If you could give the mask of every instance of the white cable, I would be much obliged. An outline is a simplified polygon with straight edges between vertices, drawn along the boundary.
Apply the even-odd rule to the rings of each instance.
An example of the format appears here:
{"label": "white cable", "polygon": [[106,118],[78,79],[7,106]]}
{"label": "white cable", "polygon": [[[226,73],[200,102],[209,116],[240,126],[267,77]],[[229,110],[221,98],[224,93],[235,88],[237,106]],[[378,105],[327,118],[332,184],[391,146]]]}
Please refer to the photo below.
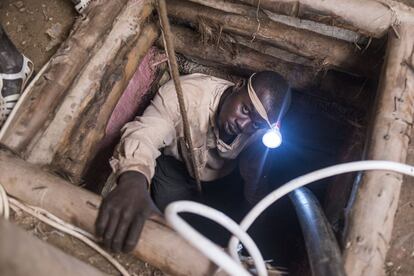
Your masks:
{"label": "white cable", "polygon": [[[351,162],[332,166],[312,172],[294,179],[275,190],[260,201],[245,217],[240,224],[241,228],[245,231],[247,231],[251,225],[262,212],[277,200],[292,191],[306,185],[319,180],[340,174],[358,171],[373,170],[383,170],[392,171],[411,176],[414,176],[414,167],[401,163],[389,161],[359,161],[355,162]],[[237,252],[237,247],[238,241],[237,237],[231,237],[229,244],[229,250],[232,257],[240,262]]]}
{"label": "white cable", "polygon": [[61,231],[78,239],[96,251],[101,255],[110,263],[124,276],[130,276],[129,272],[114,258],[97,244],[93,241],[97,241],[94,235],[75,226],[65,222],[47,211],[43,209],[36,207],[24,204],[13,198],[8,197],[2,185],[0,183],[0,216],[4,216],[7,220],[9,216],[9,200],[11,206],[21,210],[25,212],[56,229]]}
{"label": "white cable", "polygon": [[[299,177],[288,182],[268,195],[257,204],[245,217],[239,225],[222,213],[204,205],[185,201],[179,201],[172,203],[167,207],[165,215],[168,222],[187,240],[220,267],[231,275],[250,275],[241,264],[237,251],[237,246],[240,240],[247,248],[247,244],[250,248],[250,252],[259,275],[267,275],[267,271],[263,271],[264,262],[260,253],[251,254],[257,249],[256,245],[248,244],[245,239],[246,232],[251,225],[260,214],[267,208],[276,201],[293,190],[322,179],[344,173],[369,170],[384,170],[397,172],[407,175],[414,176],[414,167],[405,164],[389,161],[358,161],[331,166]],[[229,246],[229,251],[233,259],[231,262],[229,256],[216,245],[196,231],[182,219],[178,215],[179,212],[191,212],[212,219],[230,231],[234,236],[230,239]],[[252,240],[248,235],[247,240]]]}
{"label": "white cable", "polygon": [[[21,203],[15,199],[9,198],[11,204],[14,206],[35,217],[41,221],[59,230],[80,240],[103,256],[110,263],[124,276],[130,276],[127,270],[116,260],[108,253],[98,245],[90,239],[96,240],[93,235],[75,226],[69,224],[61,220],[56,217],[48,212],[40,208],[34,207],[27,205]],[[58,221],[54,221],[55,217]]]}
{"label": "white cable", "polygon": [[178,201],[172,203],[166,208],[165,215],[168,222],[186,239],[224,270],[231,275],[245,276],[249,276],[250,274],[246,269],[235,261],[219,247],[203,236],[180,217],[179,218],[178,213],[185,212],[192,213],[206,217],[218,223],[240,239],[252,257],[259,275],[267,275],[267,272],[265,264],[260,252],[256,245],[247,233],[242,230],[236,222],[221,212],[202,204],[190,201]]}

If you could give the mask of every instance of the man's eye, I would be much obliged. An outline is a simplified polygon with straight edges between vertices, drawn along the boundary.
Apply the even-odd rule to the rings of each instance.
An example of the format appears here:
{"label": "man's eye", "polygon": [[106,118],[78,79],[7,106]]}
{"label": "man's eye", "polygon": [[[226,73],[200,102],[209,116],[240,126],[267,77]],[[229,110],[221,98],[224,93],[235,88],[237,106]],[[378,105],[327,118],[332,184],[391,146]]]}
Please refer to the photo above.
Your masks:
{"label": "man's eye", "polygon": [[242,113],[246,115],[249,114],[249,111],[247,107],[243,105],[242,108]]}

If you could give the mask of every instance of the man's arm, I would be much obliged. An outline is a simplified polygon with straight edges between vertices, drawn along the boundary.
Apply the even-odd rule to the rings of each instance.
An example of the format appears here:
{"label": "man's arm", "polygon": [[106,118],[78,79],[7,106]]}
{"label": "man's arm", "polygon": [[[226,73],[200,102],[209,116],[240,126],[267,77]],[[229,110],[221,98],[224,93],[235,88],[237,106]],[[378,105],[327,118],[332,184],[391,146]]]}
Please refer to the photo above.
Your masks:
{"label": "man's arm", "polygon": [[142,116],[127,124],[123,129],[123,135],[112,160],[111,164],[117,176],[117,186],[102,202],[96,224],[96,234],[103,239],[105,246],[116,252],[123,251],[127,252],[132,250],[136,245],[146,219],[152,214],[159,213],[148,192],[148,187],[154,174],[156,159],[160,154],[160,149],[173,143],[176,138],[175,125],[180,116],[176,107],[177,99],[169,99],[171,92],[159,90],[163,95],[158,94]]}
{"label": "man's arm", "polygon": [[265,195],[267,187],[267,177],[270,167],[267,161],[267,150],[259,140],[249,145],[241,154],[239,160],[239,165],[240,173],[244,181],[244,194],[247,201],[252,205],[256,203]]}

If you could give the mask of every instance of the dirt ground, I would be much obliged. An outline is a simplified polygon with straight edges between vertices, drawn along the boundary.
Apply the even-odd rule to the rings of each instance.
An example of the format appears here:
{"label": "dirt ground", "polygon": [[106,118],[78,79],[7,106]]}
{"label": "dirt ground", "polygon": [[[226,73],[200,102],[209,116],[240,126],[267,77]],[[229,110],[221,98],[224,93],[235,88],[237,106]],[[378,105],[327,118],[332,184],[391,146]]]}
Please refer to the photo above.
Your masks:
{"label": "dirt ground", "polygon": [[[68,34],[77,15],[74,10],[70,0],[0,0],[0,22],[12,40],[20,50],[34,62],[36,71],[40,69],[55,52],[59,44]],[[391,245],[386,264],[388,275],[399,275],[403,276],[413,275],[414,267],[414,179],[405,179],[403,186]],[[47,226],[24,214],[13,214],[13,220],[29,232],[50,243],[60,248],[64,251],[95,266],[105,272],[114,275],[119,274],[102,257],[82,243]],[[133,275],[162,275],[161,271],[151,268],[148,264],[138,261],[130,256],[122,255],[115,256],[124,264]],[[414,147],[410,146],[409,164],[414,164]],[[399,0],[413,6],[414,0]]]}
{"label": "dirt ground", "polygon": [[[24,0],[20,1],[12,0],[0,0],[0,22],[17,48],[34,62],[36,72],[42,67],[56,51],[59,45],[67,36],[75,20],[77,15],[70,0]],[[43,240],[84,261],[111,275],[119,275],[118,271],[113,268],[109,263],[93,250],[76,239],[55,230],[27,215],[20,213],[12,215],[12,221],[16,223],[21,227]],[[129,255],[120,254],[115,256],[128,270],[133,275],[163,275],[161,272]]]}

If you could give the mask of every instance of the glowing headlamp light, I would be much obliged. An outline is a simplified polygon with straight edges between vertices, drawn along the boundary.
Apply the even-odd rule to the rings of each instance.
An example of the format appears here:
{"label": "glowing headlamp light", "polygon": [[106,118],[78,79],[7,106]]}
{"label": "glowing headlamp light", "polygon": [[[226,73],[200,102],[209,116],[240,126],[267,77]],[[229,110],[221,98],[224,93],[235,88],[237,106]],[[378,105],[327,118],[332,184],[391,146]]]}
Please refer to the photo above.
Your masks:
{"label": "glowing headlamp light", "polygon": [[275,148],[279,147],[282,143],[282,136],[278,126],[273,126],[263,135],[262,140],[263,143],[266,147],[271,148]]}

